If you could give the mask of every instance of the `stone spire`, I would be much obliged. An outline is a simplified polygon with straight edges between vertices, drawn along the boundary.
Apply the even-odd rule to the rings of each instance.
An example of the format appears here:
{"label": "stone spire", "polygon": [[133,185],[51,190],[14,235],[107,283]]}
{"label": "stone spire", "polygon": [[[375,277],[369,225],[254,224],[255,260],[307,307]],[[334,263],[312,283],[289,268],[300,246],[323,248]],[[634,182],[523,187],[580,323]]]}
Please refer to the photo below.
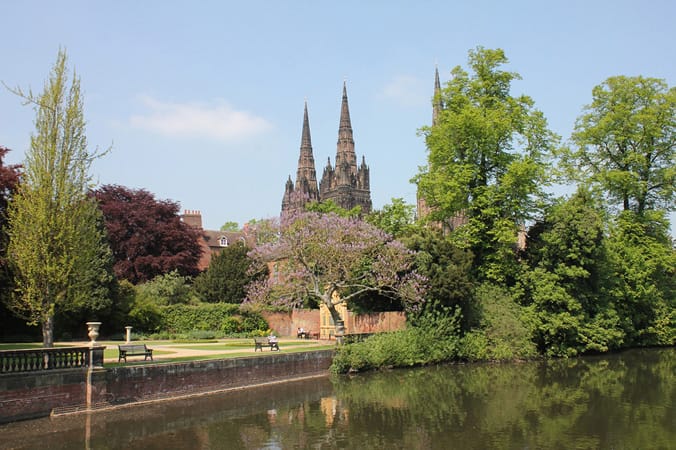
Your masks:
{"label": "stone spire", "polygon": [[304,112],[300,151],[297,170],[295,186],[290,176],[286,183],[285,192],[282,203],[282,214],[297,212],[302,211],[306,203],[312,201],[319,201],[319,192],[313,154],[309,124],[307,100],[304,105]]}
{"label": "stone spire", "polygon": [[305,101],[300,152],[298,163],[296,182],[296,190],[304,190],[307,185],[307,192],[309,200],[319,201],[319,194],[311,140],[307,104]]}
{"label": "stone spire", "polygon": [[432,124],[434,127],[438,122],[438,115],[442,109],[441,94],[441,87],[439,77],[438,67],[435,65],[435,79],[434,83],[433,106],[433,111]]}
{"label": "stone spire", "polygon": [[362,207],[362,213],[366,214],[370,212],[372,205],[370,195],[370,173],[364,157],[361,164],[358,168],[351,123],[346,86],[344,81],[335,164],[332,168],[330,158],[329,158],[319,185],[321,201],[331,200],[340,207],[348,210],[358,205]]}
{"label": "stone spire", "polygon": [[336,168],[346,165],[350,169],[346,171],[352,174],[356,174],[357,168],[356,154],[354,148],[353,130],[351,124],[346,86],[346,82],[344,82],[343,89],[337,146],[336,159],[335,164]]}

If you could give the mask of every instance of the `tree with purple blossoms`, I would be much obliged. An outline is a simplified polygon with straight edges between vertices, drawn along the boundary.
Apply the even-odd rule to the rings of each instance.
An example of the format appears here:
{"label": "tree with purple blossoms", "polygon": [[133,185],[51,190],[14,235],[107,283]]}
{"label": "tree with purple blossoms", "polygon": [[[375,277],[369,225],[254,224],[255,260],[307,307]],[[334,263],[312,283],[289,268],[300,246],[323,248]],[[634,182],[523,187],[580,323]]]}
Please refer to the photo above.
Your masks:
{"label": "tree with purple blossoms", "polygon": [[327,307],[336,325],[336,336],[340,339],[344,333],[344,321],[335,307],[367,293],[399,298],[408,312],[418,310],[424,299],[426,280],[414,270],[415,254],[383,231],[359,219],[341,217],[335,214],[319,214],[312,211],[285,217],[281,220],[278,240],[258,246],[248,254],[257,261],[275,265],[270,277],[253,283],[248,287],[248,303],[294,307],[300,305],[305,298],[314,298]]}

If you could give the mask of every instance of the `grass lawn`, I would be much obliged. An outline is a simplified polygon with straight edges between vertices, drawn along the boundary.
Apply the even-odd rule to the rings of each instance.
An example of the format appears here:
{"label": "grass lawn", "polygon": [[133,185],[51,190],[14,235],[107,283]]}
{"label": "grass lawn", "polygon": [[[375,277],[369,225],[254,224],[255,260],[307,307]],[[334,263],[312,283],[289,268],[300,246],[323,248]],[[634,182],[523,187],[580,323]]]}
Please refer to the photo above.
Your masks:
{"label": "grass lawn", "polygon": [[[249,347],[239,352],[205,355],[200,355],[162,358],[155,361],[144,361],[142,357],[130,357],[127,363],[109,362],[105,362],[105,367],[112,367],[131,366],[146,365],[156,363],[165,363],[191,361],[219,359],[225,359],[242,357],[261,356],[279,353],[267,351],[253,352]],[[294,353],[308,351],[314,351],[334,349],[336,344],[319,345],[310,348],[304,347],[295,347],[287,348],[284,342],[281,345],[281,353]],[[118,358],[118,352],[116,348],[111,350],[107,348],[104,353],[104,358]],[[153,355],[167,354],[174,353],[170,351],[153,350]],[[230,346],[229,350],[233,350]]]}
{"label": "grass lawn", "polygon": [[[143,356],[129,357],[128,362],[117,363],[119,354],[118,345],[124,343],[121,341],[98,341],[99,344],[106,347],[104,351],[104,360],[115,360],[115,362],[106,362],[105,367],[130,366],[159,363],[232,358],[268,355],[273,352],[266,351],[260,352],[254,352],[252,339],[246,339],[231,339],[215,341],[211,340],[200,341],[193,343],[181,343],[174,341],[140,341],[153,349],[153,357],[161,357],[153,361],[145,361]],[[335,343],[317,345],[315,341],[292,340],[284,340],[280,342],[281,353],[293,353],[306,351],[335,349]],[[35,349],[42,349],[42,343],[0,343],[0,350]],[[176,353],[175,349],[198,350],[211,351],[216,353],[203,355],[177,356],[173,358],[169,355]],[[83,343],[61,343],[55,343],[55,347],[62,347],[79,346]],[[225,353],[217,353],[221,351]]]}

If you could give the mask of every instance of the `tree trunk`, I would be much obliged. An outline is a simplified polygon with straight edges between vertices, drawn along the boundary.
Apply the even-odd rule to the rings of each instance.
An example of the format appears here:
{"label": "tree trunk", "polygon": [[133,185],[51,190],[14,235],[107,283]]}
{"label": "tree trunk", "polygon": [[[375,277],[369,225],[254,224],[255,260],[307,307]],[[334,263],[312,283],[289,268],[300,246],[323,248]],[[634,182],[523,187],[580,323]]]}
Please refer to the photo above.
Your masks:
{"label": "tree trunk", "polygon": [[344,330],[345,332],[344,325],[344,321],[336,309],[334,304],[331,301],[325,302],[325,303],[330,313],[334,323],[335,327],[335,334],[336,342],[341,346],[343,342]]}
{"label": "tree trunk", "polygon": [[50,348],[54,347],[54,336],[53,332],[54,324],[54,317],[50,314],[45,317],[42,324],[43,348]]}

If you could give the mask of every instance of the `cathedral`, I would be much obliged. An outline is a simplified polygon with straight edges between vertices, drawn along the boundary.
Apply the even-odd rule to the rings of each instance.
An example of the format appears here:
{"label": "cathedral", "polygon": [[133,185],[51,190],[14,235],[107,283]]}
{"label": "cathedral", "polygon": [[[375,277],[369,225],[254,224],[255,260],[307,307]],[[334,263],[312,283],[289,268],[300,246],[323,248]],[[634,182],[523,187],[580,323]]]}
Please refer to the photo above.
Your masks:
{"label": "cathedral", "polygon": [[335,165],[333,167],[329,158],[320,182],[317,181],[313,151],[311,141],[307,104],[305,102],[300,152],[295,184],[289,175],[286,185],[282,203],[282,216],[303,211],[306,203],[314,201],[324,201],[331,200],[337,205],[345,209],[351,209],[359,205],[363,214],[369,213],[372,208],[369,170],[364,157],[358,166],[356,157],[345,82],[343,89]]}

